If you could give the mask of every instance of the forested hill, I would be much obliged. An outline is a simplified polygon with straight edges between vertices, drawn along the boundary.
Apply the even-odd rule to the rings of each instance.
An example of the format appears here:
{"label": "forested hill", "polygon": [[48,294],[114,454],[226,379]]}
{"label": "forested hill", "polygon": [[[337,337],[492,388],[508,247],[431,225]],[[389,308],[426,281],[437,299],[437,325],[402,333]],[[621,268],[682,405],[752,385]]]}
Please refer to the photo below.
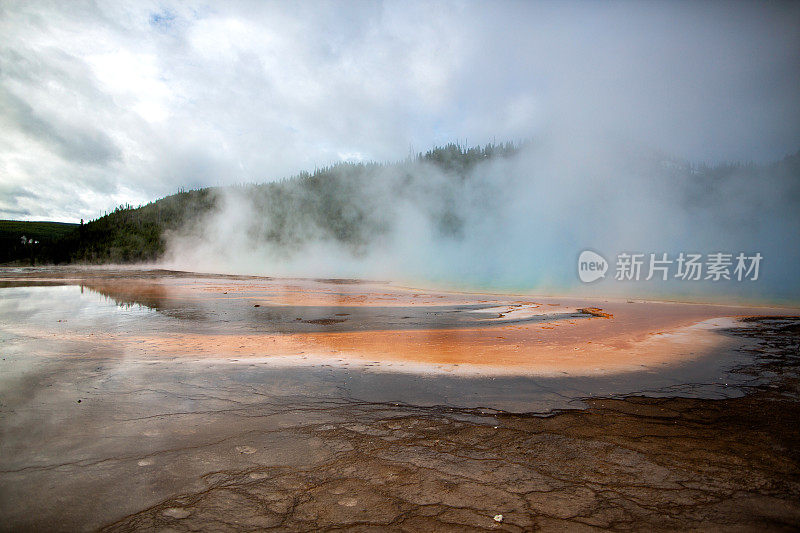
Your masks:
{"label": "forested hill", "polygon": [[71,233],[79,225],[67,223],[31,221],[0,220],[0,263],[8,262],[17,259],[30,261],[32,258],[31,254],[36,254],[43,247],[49,247],[56,241]]}
{"label": "forested hill", "polygon": [[[478,162],[511,156],[521,148],[519,144],[505,143],[468,148],[454,144],[438,147],[402,162],[389,164],[367,163],[341,163],[309,173],[305,172],[282,181],[233,187],[248,189],[249,194],[263,207],[264,219],[260,225],[264,238],[289,245],[297,227],[324,228],[332,238],[345,243],[355,243],[364,239],[365,232],[381,229],[368,227],[364,198],[357,195],[379,173],[387,171],[406,175],[410,180],[423,166],[433,167],[456,182],[464,179]],[[166,244],[165,235],[171,230],[184,229],[191,232],[193,225],[202,223],[203,217],[218,203],[220,188],[204,188],[180,192],[139,207],[121,206],[106,215],[82,225],[71,226],[64,234],[22,246],[6,247],[0,262],[21,264],[102,263],[132,263],[154,261],[163,254]],[[16,242],[28,230],[22,225],[8,236]],[[449,223],[445,213],[443,224]]]}
{"label": "forested hill", "polygon": [[[383,211],[399,199],[418,207],[440,238],[455,239],[465,238],[464,209],[482,209],[491,215],[493,197],[502,193],[497,173],[483,172],[482,163],[501,162],[522,151],[523,145],[507,143],[466,149],[455,144],[439,147],[397,163],[343,163],[276,182],[183,191],[140,207],[122,206],[108,214],[82,225],[62,225],[6,221],[0,224],[0,236],[4,244],[0,262],[8,264],[111,263],[153,262],[164,254],[170,232],[204,235],[215,229],[206,226],[220,223],[220,218],[207,216],[228,197],[246,198],[250,218],[242,226],[228,230],[243,233],[252,242],[268,243],[276,250],[294,251],[313,239],[332,241],[356,253],[389,232],[391,221]],[[687,211],[716,205],[745,182],[767,188],[777,185],[789,195],[784,201],[800,201],[800,151],[775,163],[764,165],[745,164],[695,165],[654,156],[640,163],[640,175],[649,180],[667,180],[682,194]],[[529,175],[527,167],[517,167],[525,180],[558,179],[554,176]],[[465,207],[464,189],[473,188],[472,207]]]}

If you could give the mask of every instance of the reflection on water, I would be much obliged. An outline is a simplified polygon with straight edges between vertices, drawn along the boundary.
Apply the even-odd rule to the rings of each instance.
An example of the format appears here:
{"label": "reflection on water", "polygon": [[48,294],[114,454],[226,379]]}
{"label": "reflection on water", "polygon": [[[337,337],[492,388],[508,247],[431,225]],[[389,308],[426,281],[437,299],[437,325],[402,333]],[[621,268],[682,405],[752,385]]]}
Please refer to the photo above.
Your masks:
{"label": "reflection on water", "polygon": [[[737,396],[749,378],[729,372],[732,367],[749,360],[743,351],[653,370],[592,377],[469,377],[392,371],[392,365],[374,363],[350,367],[347,361],[337,365],[311,362],[301,366],[277,366],[261,359],[235,358],[220,352],[223,361],[192,358],[184,353],[178,361],[154,355],[140,335],[193,336],[222,331],[234,337],[241,332],[267,332],[285,336],[312,331],[377,330],[401,333],[406,329],[425,329],[430,343],[446,347],[463,328],[494,327],[482,314],[470,312],[487,305],[398,306],[242,306],[239,297],[187,298],[163,285],[152,283],[127,293],[98,285],[27,286],[0,288],[0,313],[2,344],[5,354],[14,354],[17,366],[6,364],[5,384],[24,378],[12,370],[30,371],[21,360],[36,360],[41,367],[53,366],[66,373],[95,366],[109,392],[143,381],[168,391],[179,388],[189,395],[194,386],[223,389],[235,396],[257,395],[261,397],[392,403],[546,413],[558,409],[582,406],[582,398],[640,393],[651,395],[680,395],[711,398]],[[522,319],[526,321],[559,320],[560,315],[543,315]],[[172,381],[179,369],[180,382]],[[92,357],[82,361],[81,354]]]}
{"label": "reflection on water", "polygon": [[118,305],[113,299],[88,289],[83,286],[69,285],[53,286],[44,285],[29,287],[15,287],[0,289],[0,313],[6,326],[20,325],[30,328],[38,327],[43,329],[68,327],[85,331],[94,330],[99,333],[144,326],[158,322],[158,314],[155,310],[139,305]]}
{"label": "reflection on water", "polygon": [[[87,288],[108,297],[121,306],[140,305],[149,307],[169,317],[203,322],[203,327],[217,328],[222,323],[226,330],[287,333],[407,330],[431,329],[442,330],[466,328],[487,328],[499,326],[571,319],[586,319],[590,316],[579,312],[538,314],[519,318],[507,318],[504,313],[482,313],[476,312],[496,307],[490,304],[419,306],[370,306],[341,304],[337,305],[273,305],[255,304],[248,306],[241,306],[241,296],[209,299],[186,298],[170,292],[167,287],[159,284],[138,285],[134,288],[108,284],[88,284]],[[267,298],[275,295],[269,292],[259,292],[260,296]]]}

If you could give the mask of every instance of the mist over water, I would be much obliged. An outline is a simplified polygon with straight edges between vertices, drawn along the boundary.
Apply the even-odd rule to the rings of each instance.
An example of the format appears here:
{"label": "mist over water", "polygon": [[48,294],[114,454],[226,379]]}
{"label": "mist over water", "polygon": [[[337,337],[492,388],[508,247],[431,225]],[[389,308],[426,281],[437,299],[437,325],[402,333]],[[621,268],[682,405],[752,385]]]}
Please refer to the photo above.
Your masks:
{"label": "mist over water", "polygon": [[[267,187],[218,188],[217,207],[200,221],[169,236],[166,264],[172,267],[206,271],[277,276],[371,278],[470,289],[517,290],[551,293],[578,292],[582,294],[674,297],[704,300],[729,299],[796,301],[800,296],[800,286],[795,273],[800,254],[800,186],[797,157],[784,159],[780,164],[727,166],[708,169],[609,140],[554,133],[523,145],[508,157],[489,157],[460,174],[419,159],[388,165],[366,166],[355,172],[346,166],[333,168],[329,188],[294,186],[302,180],[284,182],[281,195]],[[758,281],[688,281],[673,279],[677,266],[671,265],[670,281],[646,280],[650,253],[668,253],[671,260],[680,252],[708,254],[719,252],[763,255]],[[585,248],[599,252],[610,264],[604,280],[583,285],[577,277],[577,257]],[[646,254],[640,282],[614,280],[616,256],[622,252]],[[308,216],[309,197],[315,211],[336,210],[329,219]]]}

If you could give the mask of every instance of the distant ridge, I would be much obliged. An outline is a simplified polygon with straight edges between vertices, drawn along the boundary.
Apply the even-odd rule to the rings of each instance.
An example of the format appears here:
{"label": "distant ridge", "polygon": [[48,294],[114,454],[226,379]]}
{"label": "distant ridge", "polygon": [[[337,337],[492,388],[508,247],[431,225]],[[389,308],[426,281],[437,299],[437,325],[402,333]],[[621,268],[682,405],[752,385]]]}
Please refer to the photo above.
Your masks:
{"label": "distant ridge", "polygon": [[[433,168],[453,190],[470,180],[481,180],[472,170],[484,162],[511,157],[533,142],[493,144],[467,148],[454,143],[432,149],[395,163],[341,163],[274,182],[197,189],[179,192],[139,207],[124,205],[84,225],[48,222],[0,221],[0,237],[3,247],[0,264],[128,263],[152,262],[163,256],[169,231],[201,231],[205,216],[216,207],[224,191],[244,192],[258,208],[256,218],[248,229],[259,240],[289,249],[301,246],[303,235],[315,234],[356,251],[387,231],[380,216],[380,200],[372,194],[370,186],[388,175],[392,176],[390,190],[381,193],[401,196],[409,201],[436,194],[443,195],[435,211],[428,213],[435,229],[443,236],[458,239],[464,229],[459,213],[444,190],[427,187],[426,174]],[[800,156],[800,151],[767,165],[744,164],[694,165],[652,155],[644,164],[665,179],[688,178],[687,203],[712,203],[730,176],[743,174],[754,180],[789,179],[800,189]],[[36,242],[22,243],[22,235]],[[492,183],[482,183],[491,190]]]}

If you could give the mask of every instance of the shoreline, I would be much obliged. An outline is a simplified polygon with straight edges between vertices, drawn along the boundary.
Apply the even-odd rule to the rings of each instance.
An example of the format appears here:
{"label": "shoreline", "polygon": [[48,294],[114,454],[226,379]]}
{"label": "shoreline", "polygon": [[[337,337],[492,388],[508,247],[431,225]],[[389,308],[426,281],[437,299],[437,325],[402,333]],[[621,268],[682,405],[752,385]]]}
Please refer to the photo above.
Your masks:
{"label": "shoreline", "polygon": [[[325,278],[309,276],[298,277],[262,274],[211,272],[203,272],[180,269],[172,265],[155,263],[151,264],[70,264],[27,266],[15,265],[0,265],[0,281],[5,280],[4,273],[21,274],[33,274],[37,278],[47,275],[47,271],[80,273],[82,275],[72,278],[57,277],[52,279],[59,281],[66,279],[77,281],[85,280],[87,274],[96,273],[100,276],[125,277],[132,275],[154,277],[200,278],[242,280],[274,280],[344,284],[391,285],[394,289],[412,291],[430,291],[445,294],[531,298],[578,298],[588,301],[607,301],[621,303],[627,301],[638,303],[671,303],[689,305],[783,309],[800,311],[800,301],[738,298],[727,300],[709,295],[707,300],[682,299],[670,294],[627,296],[620,293],[582,294],[574,288],[564,287],[562,291],[542,292],[537,289],[505,289],[492,287],[448,286],[422,280],[391,280],[348,278]],[[19,279],[15,274],[10,279]]]}

